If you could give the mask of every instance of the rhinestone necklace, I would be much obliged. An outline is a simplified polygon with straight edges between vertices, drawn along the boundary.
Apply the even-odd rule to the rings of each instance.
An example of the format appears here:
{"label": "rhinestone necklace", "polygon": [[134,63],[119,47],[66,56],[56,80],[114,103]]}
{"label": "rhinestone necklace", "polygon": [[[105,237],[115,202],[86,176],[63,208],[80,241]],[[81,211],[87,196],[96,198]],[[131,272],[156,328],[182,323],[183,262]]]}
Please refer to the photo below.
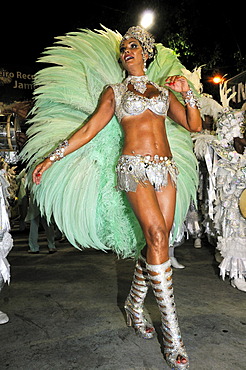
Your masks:
{"label": "rhinestone necklace", "polygon": [[130,84],[133,85],[134,89],[142,94],[144,94],[147,89],[147,84],[149,81],[148,76],[145,75],[141,76],[131,76],[131,75],[127,77],[124,82],[125,82],[126,85]]}

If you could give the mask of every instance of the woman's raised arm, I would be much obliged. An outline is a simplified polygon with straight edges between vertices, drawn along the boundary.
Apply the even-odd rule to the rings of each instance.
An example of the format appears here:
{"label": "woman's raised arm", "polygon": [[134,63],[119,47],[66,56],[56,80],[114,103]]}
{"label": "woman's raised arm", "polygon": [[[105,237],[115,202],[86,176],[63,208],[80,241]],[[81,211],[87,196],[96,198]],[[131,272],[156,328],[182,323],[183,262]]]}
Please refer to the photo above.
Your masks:
{"label": "woman's raised arm", "polygon": [[198,108],[196,99],[193,94],[191,90],[185,77],[179,76],[173,76],[166,79],[166,84],[174,91],[179,92],[182,96],[186,104],[186,108],[181,104],[172,92],[170,92],[170,103],[168,112],[168,116],[173,120],[184,127],[189,131],[193,132],[197,132],[201,131],[202,127],[202,122],[199,109]]}

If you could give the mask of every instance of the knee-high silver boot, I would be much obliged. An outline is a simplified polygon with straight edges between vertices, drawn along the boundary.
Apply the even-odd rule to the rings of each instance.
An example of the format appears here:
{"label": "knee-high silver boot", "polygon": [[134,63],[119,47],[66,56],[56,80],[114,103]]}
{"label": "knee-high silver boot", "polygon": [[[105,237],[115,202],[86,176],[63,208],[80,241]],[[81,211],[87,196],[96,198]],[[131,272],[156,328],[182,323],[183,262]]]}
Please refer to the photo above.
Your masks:
{"label": "knee-high silver boot", "polygon": [[174,299],[172,283],[172,272],[170,259],[166,262],[159,265],[150,265],[146,263],[146,267],[148,272],[154,294],[156,298],[161,314],[162,327],[164,346],[164,354],[168,365],[173,369],[183,370],[189,368],[189,363],[188,356],[181,338],[181,334],[180,332]]}
{"label": "knee-high silver boot", "polygon": [[147,312],[144,309],[144,300],[147,294],[148,288],[150,284],[146,268],[146,261],[141,255],[136,264],[135,268],[131,287],[130,292],[125,302],[124,308],[125,308],[127,319],[127,325],[133,327],[138,335],[145,339],[150,339],[154,337],[155,331]]}

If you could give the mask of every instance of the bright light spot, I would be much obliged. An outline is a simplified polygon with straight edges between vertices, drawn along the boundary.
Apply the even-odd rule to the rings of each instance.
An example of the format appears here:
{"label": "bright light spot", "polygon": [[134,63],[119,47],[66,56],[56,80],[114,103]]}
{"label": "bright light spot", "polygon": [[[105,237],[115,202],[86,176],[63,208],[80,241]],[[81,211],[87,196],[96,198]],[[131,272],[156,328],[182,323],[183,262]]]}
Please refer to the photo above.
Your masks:
{"label": "bright light spot", "polygon": [[153,24],[154,19],[154,15],[153,11],[149,10],[146,10],[143,14],[141,18],[141,22],[140,23],[142,27],[147,29],[148,28]]}
{"label": "bright light spot", "polygon": [[216,84],[218,84],[222,82],[223,80],[224,79],[220,76],[214,76],[213,78],[213,82]]}

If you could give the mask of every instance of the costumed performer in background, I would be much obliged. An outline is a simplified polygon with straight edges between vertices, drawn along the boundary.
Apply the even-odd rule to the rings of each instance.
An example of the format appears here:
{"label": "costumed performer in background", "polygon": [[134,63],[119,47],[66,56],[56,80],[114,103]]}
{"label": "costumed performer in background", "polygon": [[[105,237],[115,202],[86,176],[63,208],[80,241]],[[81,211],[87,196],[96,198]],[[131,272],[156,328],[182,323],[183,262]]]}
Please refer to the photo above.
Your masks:
{"label": "costumed performer in background", "polygon": [[[244,135],[245,131],[245,112],[233,110],[229,108],[223,111],[219,116],[218,121],[217,138],[211,142],[209,151],[212,158],[212,173],[210,173],[216,186],[214,209],[214,225],[217,232],[217,249],[221,255],[222,260],[219,266],[221,275],[224,280],[227,275],[233,287],[246,292],[246,222],[245,215],[242,214],[239,206],[242,193],[245,189],[246,171],[246,140]],[[214,195],[211,191],[211,197]]]}
{"label": "costumed performer in background", "polygon": [[235,92],[231,94],[231,89],[227,87],[227,82],[220,85],[220,96],[223,109],[218,115],[216,136],[207,142],[207,149],[205,158],[209,174],[209,213],[214,223],[214,227],[217,233],[217,247],[216,260],[221,262],[219,266],[222,279],[229,275],[230,281],[232,286],[242,291],[246,292],[246,226],[245,213],[241,211],[240,205],[243,193],[245,194],[246,162],[245,115],[245,111],[232,109],[229,105],[229,101],[235,96]]}
{"label": "costumed performer in background", "polygon": [[[13,246],[13,240],[11,234],[9,233],[10,229],[10,225],[8,213],[8,200],[9,194],[8,189],[10,185],[6,179],[8,170],[9,170],[9,177],[13,176],[13,172],[8,168],[8,164],[1,158],[1,164],[2,168],[0,171],[0,293],[6,281],[9,285],[10,279],[10,266],[7,260],[7,256]],[[4,312],[0,311],[0,324],[8,323],[9,319],[8,316]]]}
{"label": "costumed performer in background", "polygon": [[[128,325],[133,326],[137,333],[144,338],[153,338],[155,328],[146,319],[143,312],[143,303],[150,281],[161,313],[165,358],[169,366],[176,369],[187,369],[189,365],[188,357],[182,340],[177,318],[172,285],[172,271],[168,253],[169,237],[173,224],[176,202],[176,186],[181,193],[178,204],[182,209],[180,199],[187,198],[186,213],[192,194],[196,191],[197,179],[196,164],[188,131],[199,131],[201,127],[201,120],[196,98],[186,79],[171,72],[179,72],[182,66],[172,52],[161,45],[155,45],[153,37],[141,27],[131,27],[123,38],[109,30],[101,31],[99,35],[89,31],[71,34],[71,37],[60,41],[71,47],[61,48],[62,54],[56,63],[63,64],[66,69],[68,51],[75,50],[74,58],[71,62],[70,77],[78,66],[75,56],[83,49],[86,55],[89,43],[95,51],[98,46],[103,52],[103,60],[112,63],[108,77],[103,69],[102,78],[107,84],[101,96],[96,110],[79,129],[74,127],[67,136],[63,133],[65,140],[44,160],[33,171],[34,192],[41,208],[47,214],[52,213],[59,228],[64,231],[69,240],[74,241],[72,224],[68,227],[60,222],[64,215],[56,212],[57,193],[52,195],[51,204],[46,203],[49,192],[53,191],[55,175],[59,177],[59,182],[65,184],[64,192],[72,190],[71,183],[75,180],[76,186],[73,190],[73,198],[79,187],[82,193],[75,207],[68,205],[74,211],[80,207],[80,232],[85,239],[79,242],[83,247],[89,245],[101,249],[113,249],[120,255],[129,256],[132,250],[131,245],[126,252],[127,237],[137,230],[137,226],[128,225],[130,229],[124,228],[124,214],[114,215],[124,233],[121,243],[126,250],[120,250],[119,243],[104,237],[103,243],[95,240],[100,232],[100,212],[97,205],[84,208],[85,197],[102,201],[98,183],[102,189],[104,198],[108,201],[108,193],[118,198],[121,211],[127,215],[127,219],[134,223],[134,219],[138,219],[146,244],[145,248],[142,240],[138,247],[135,241],[135,256],[142,248],[142,254],[137,263],[130,293],[125,303]],[[52,107],[46,99],[51,97],[52,86],[48,82],[52,73],[51,69],[36,80],[39,85],[35,119],[29,145],[26,146],[23,157],[30,158],[33,154],[35,137],[41,137],[40,132],[43,123],[51,123]],[[118,56],[115,46],[120,46],[120,62],[129,75],[123,82],[119,75],[119,67],[115,68],[118,76],[112,76],[113,68],[112,55]],[[91,96],[96,93],[94,76],[98,70],[83,68],[82,73],[90,83],[87,87]],[[170,124],[169,135],[173,127],[177,137],[176,146],[170,147],[165,124],[167,115],[178,124]],[[91,209],[97,219],[97,234],[93,235],[93,225],[89,225],[89,230],[83,235],[83,218],[90,219]],[[62,117],[60,109],[66,113],[66,106],[58,106],[63,100],[67,89],[63,85],[63,91],[55,97],[62,122],[68,117]],[[68,98],[70,106],[79,109],[82,96],[73,101],[73,93],[70,89]],[[127,200],[113,188],[116,181],[113,169],[117,162],[117,188],[127,194]],[[150,67],[146,76],[145,62],[153,60],[157,47],[157,54],[152,72]],[[84,98],[83,106],[89,116],[89,102]],[[150,78],[152,73],[152,78],[166,84],[168,88],[160,86]],[[73,159],[77,165],[75,173],[68,161]],[[63,170],[56,174],[52,171],[62,163]],[[185,104],[180,103],[173,92],[179,93]],[[109,220],[104,214],[104,229]],[[77,74],[76,90],[81,82]],[[107,80],[109,76],[115,83],[109,85]],[[70,120],[77,113],[75,109],[70,114]],[[47,104],[44,117],[43,104],[46,100]],[[81,45],[76,49],[74,44],[80,40]],[[62,78],[60,67],[54,67]],[[109,234],[116,233],[118,229],[112,228]],[[39,158],[44,149],[40,144]],[[129,202],[135,214],[130,214]],[[166,61],[170,66],[161,69]],[[177,163],[173,156],[173,149],[176,153]],[[107,51],[109,41],[113,47]],[[68,180],[65,173],[71,170]],[[35,158],[31,158],[31,164],[35,164]],[[106,184],[110,183],[111,188],[106,188]],[[96,52],[90,50],[91,57]],[[100,55],[96,54],[98,64]],[[89,170],[93,166],[93,175]],[[58,194],[64,191],[60,188]],[[79,167],[83,161],[83,168]]]}
{"label": "costumed performer in background", "polygon": [[[206,110],[201,109],[201,115],[204,110],[216,123],[217,128],[214,135],[206,134],[193,134],[193,139],[195,143],[194,151],[199,161],[203,161],[206,165],[207,174],[206,176],[207,180],[203,184],[206,195],[203,201],[204,219],[203,223],[209,242],[216,247],[215,258],[219,265],[221,275],[224,280],[228,274],[232,286],[242,291],[246,292],[246,223],[245,219],[246,213],[242,210],[242,206],[245,206],[245,192],[246,154],[245,149],[246,145],[245,132],[245,111],[232,109],[229,105],[229,101],[234,97],[236,93],[231,93],[231,88],[227,89],[227,82],[225,81],[220,87],[220,93],[221,105],[209,98],[202,97],[200,101]],[[192,217],[190,217],[188,222],[192,223]]]}

